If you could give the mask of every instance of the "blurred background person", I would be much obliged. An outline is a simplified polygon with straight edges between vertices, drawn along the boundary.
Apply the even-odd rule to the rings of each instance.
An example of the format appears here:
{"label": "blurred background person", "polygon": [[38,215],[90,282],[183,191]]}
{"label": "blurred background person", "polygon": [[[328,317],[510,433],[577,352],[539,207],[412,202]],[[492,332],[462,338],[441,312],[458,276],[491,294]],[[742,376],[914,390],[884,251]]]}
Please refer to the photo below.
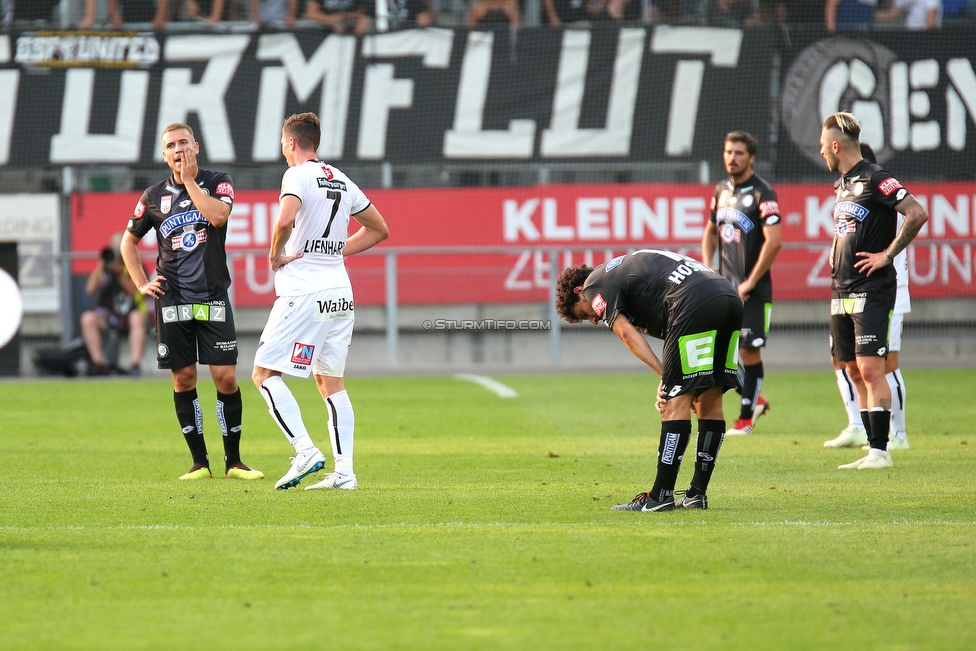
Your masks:
{"label": "blurred background person", "polygon": [[147,307],[144,299],[129,276],[120,255],[121,233],[113,235],[108,245],[101,252],[100,258],[87,280],[85,289],[88,296],[96,296],[96,306],[82,313],[80,321],[82,337],[92,363],[89,375],[106,375],[118,369],[114,359],[111,364],[106,361],[103,335],[110,330],[128,338],[131,359],[130,375],[137,377],[141,374],[140,367],[146,339]]}

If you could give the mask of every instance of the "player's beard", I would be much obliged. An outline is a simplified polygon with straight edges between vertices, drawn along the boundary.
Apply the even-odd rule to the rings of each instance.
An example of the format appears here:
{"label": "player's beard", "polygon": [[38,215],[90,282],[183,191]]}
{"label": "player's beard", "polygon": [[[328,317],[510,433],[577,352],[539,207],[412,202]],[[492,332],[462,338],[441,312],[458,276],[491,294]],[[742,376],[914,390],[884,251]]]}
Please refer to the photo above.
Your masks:
{"label": "player's beard", "polygon": [[829,151],[825,153],[824,157],[829,171],[833,172],[837,172],[839,169],[839,160],[833,153]]}

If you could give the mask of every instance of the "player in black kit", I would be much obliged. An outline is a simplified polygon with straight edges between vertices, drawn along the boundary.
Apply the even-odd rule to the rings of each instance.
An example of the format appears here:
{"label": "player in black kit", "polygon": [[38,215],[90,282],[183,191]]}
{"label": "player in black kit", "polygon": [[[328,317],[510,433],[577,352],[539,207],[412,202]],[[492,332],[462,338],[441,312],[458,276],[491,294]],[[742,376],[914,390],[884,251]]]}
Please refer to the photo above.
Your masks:
{"label": "player in black kit", "polygon": [[[878,165],[863,160],[859,144],[860,124],[853,114],[840,112],[832,115],[824,122],[820,139],[822,155],[831,171],[840,172],[834,211],[834,236],[831,249],[832,285],[830,341],[833,358],[844,362],[849,369],[859,371],[860,380],[852,371],[860,406],[868,412],[864,423],[870,446],[868,456],[838,467],[844,469],[872,469],[889,468],[893,465],[887,447],[889,433],[891,394],[885,375],[885,361],[888,351],[889,322],[896,295],[896,274],[891,262],[913,239],[928,219],[928,213],[898,180]],[[906,216],[901,229],[897,230],[897,211]]]}
{"label": "player in black kit", "polygon": [[703,263],[712,266],[717,248],[719,254],[718,271],[736,287],[744,305],[744,315],[738,349],[741,365],[737,390],[742,397],[739,417],[727,435],[751,434],[758,418],[769,410],[769,403],[760,395],[764,378],[761,350],[767,343],[772,302],[772,282],[770,270],[782,245],[782,227],[777,195],[769,184],[753,172],[758,143],[752,135],[743,131],[734,131],[727,135],[724,142],[723,158],[729,177],[717,185],[702,241]]}
{"label": "player in black kit", "polygon": [[[167,126],[162,133],[163,157],[172,171],[171,177],[148,188],[139,199],[120,248],[129,273],[142,294],[156,298],[157,354],[158,367],[172,370],[176,415],[193,458],[193,466],[180,480],[212,478],[203,431],[203,418],[196,390],[198,361],[209,366],[217,391],[217,417],[223,436],[226,478],[263,479],[263,474],[242,463],[239,450],[242,418],[242,399],[236,379],[237,341],[233,315],[227,292],[230,282],[225,250],[226,226],[234,200],[233,180],[228,174],[198,169],[199,146],[189,125],[176,123]],[[154,227],[158,243],[157,276],[149,282],[142,266],[137,244]]]}
{"label": "player in black kit", "polygon": [[[651,490],[636,496],[630,503],[613,506],[613,510],[666,511],[678,508],[707,509],[706,492],[726,430],[721,395],[736,384],[735,350],[742,321],[742,303],[733,285],[700,262],[672,252],[644,249],[616,258],[594,269],[582,264],[564,270],[558,280],[556,306],[561,317],[573,324],[585,319],[595,324],[602,320],[634,354],[661,377],[655,404],[662,417],[656,479]],[[676,501],[674,488],[682,459],[692,432],[691,413],[694,409],[699,423],[695,472],[688,490]],[[663,361],[658,360],[642,333],[664,340]]]}

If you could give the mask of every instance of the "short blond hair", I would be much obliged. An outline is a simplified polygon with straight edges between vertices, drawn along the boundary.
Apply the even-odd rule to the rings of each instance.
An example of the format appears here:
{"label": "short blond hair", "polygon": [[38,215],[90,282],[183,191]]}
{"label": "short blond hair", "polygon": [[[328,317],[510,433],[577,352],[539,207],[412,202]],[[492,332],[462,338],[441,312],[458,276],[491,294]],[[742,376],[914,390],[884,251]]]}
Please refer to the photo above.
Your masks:
{"label": "short blond hair", "polygon": [[162,130],[161,134],[161,138],[167,133],[172,131],[181,130],[185,130],[189,133],[191,141],[195,142],[195,136],[192,128],[188,124],[182,123],[171,123]]}
{"label": "short blond hair", "polygon": [[861,126],[857,118],[852,113],[846,112],[837,112],[827,118],[823,124],[823,129],[840,131],[850,142],[858,143],[861,129]]}

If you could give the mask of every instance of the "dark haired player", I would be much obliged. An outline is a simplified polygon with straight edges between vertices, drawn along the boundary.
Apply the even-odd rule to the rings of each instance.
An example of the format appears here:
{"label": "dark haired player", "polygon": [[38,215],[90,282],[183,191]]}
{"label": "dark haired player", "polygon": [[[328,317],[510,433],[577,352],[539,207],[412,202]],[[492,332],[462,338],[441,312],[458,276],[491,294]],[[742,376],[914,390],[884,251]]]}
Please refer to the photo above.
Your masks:
{"label": "dark haired player", "polygon": [[[613,506],[613,510],[668,511],[677,508],[708,509],[706,492],[726,430],[721,396],[736,384],[735,349],[742,321],[742,303],[737,292],[728,281],[698,261],[673,252],[644,249],[614,259],[593,269],[583,264],[564,270],[558,279],[556,307],[561,317],[572,324],[585,319],[595,324],[602,320],[621,340],[631,352],[661,377],[655,405],[662,417],[656,479],[651,490],[637,495],[630,503]],[[674,489],[682,459],[692,432],[691,413],[693,409],[698,417],[697,455],[694,475],[688,490],[676,501]],[[664,340],[663,361],[658,360],[643,334]]]}
{"label": "dark haired player", "polygon": [[738,351],[741,364],[737,389],[742,397],[739,417],[727,435],[750,435],[759,417],[769,409],[768,402],[760,395],[764,379],[761,350],[767,343],[772,302],[772,282],[770,270],[782,245],[782,227],[777,195],[769,184],[753,172],[758,143],[752,135],[743,131],[732,131],[725,138],[723,156],[728,178],[717,185],[702,241],[703,261],[711,267],[718,249],[718,271],[735,286],[744,304],[744,311]]}
{"label": "dark haired player", "polygon": [[[830,171],[840,172],[834,211],[834,236],[831,249],[832,283],[831,316],[831,357],[845,363],[856,388],[861,409],[866,411],[864,423],[870,448],[867,456],[839,467],[843,469],[887,469],[893,465],[887,448],[890,424],[891,393],[885,374],[890,318],[895,303],[896,275],[892,263],[895,257],[906,248],[928,219],[928,213],[898,180],[881,167],[862,158],[859,141],[860,125],[854,114],[839,112],[828,117],[823,125],[820,141],[822,154]],[[897,212],[905,216],[903,226],[897,230]]]}
{"label": "dark haired player", "polygon": [[[225,477],[240,479],[262,479],[264,475],[242,463],[240,455],[242,400],[236,377],[238,350],[233,314],[227,290],[231,282],[225,252],[226,227],[234,199],[233,181],[228,174],[198,169],[199,146],[189,125],[174,122],[162,132],[163,156],[173,175],[147,189],[139,199],[120,248],[129,274],[141,293],[156,299],[157,347],[158,368],[172,370],[176,415],[193,459],[193,467],[179,479],[189,480],[212,478],[203,431],[203,417],[196,390],[198,361],[209,366],[217,391],[217,418],[221,429],[225,455]],[[149,282],[141,264],[138,243],[151,229],[155,229],[158,247],[157,276]]]}

